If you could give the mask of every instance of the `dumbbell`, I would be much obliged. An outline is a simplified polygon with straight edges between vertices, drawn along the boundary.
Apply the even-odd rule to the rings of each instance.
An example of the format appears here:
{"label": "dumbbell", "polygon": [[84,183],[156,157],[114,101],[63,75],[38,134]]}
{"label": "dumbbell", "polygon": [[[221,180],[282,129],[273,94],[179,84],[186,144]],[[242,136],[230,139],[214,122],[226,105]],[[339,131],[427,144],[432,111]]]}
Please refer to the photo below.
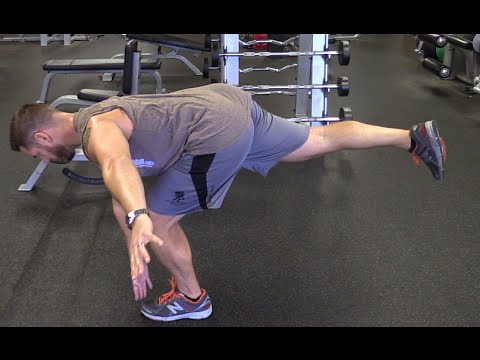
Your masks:
{"label": "dumbbell", "polygon": [[353,113],[350,107],[341,107],[339,112],[339,116],[340,120],[353,120]]}

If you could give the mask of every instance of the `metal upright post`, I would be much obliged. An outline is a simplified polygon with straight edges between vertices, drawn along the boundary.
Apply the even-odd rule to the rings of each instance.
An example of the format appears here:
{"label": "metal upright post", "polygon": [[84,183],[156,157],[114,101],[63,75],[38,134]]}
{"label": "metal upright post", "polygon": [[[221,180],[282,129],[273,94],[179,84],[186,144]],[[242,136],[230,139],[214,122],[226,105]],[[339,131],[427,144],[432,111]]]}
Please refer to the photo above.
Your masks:
{"label": "metal upright post", "polygon": [[444,48],[443,64],[448,67],[452,69],[453,63],[454,52],[455,50],[452,44],[447,43]]}
{"label": "metal upright post", "polygon": [[[224,55],[220,60],[220,69],[221,79],[223,83],[233,84],[231,85],[239,86],[239,56],[232,56]],[[221,34],[221,46],[220,48],[222,53],[239,53],[239,34]]]}
{"label": "metal upright post", "polygon": [[[311,74],[312,84],[317,85],[324,85],[328,83],[328,68],[326,59],[322,56],[314,56],[312,60],[312,67]],[[328,117],[327,104],[327,99],[324,89],[311,89],[311,117]],[[313,34],[312,51],[326,51],[328,44],[328,34]],[[312,122],[312,126],[319,126],[323,124],[320,122]]]}
{"label": "metal upright post", "polygon": [[49,38],[48,34],[40,34],[40,40],[41,46],[47,46],[49,42]]}
{"label": "metal upright post", "polygon": [[71,45],[72,41],[71,34],[63,34],[64,36],[64,45]]}
{"label": "metal upright post", "polygon": [[137,95],[138,93],[139,82],[141,63],[141,52],[139,51],[135,51],[133,55],[132,74],[132,85],[131,94],[133,95]]}
{"label": "metal upright post", "polygon": [[[310,84],[310,80],[312,63],[312,58],[305,56],[298,56],[297,65],[297,85],[305,85]],[[296,94],[295,117],[305,117],[309,116],[308,111],[309,97],[309,93],[308,89],[299,89]],[[299,52],[308,52],[312,51],[313,34],[299,34]]]}

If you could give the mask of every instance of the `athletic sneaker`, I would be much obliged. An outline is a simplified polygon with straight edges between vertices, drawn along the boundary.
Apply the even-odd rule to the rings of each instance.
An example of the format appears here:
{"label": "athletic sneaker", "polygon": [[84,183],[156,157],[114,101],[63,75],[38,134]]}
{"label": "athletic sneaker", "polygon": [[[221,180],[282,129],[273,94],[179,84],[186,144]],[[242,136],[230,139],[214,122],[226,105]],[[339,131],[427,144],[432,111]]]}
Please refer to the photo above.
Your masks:
{"label": "athletic sneaker", "polygon": [[205,290],[201,288],[201,295],[197,301],[190,300],[176,288],[176,284],[173,278],[168,281],[170,281],[172,288],[169,292],[154,300],[150,300],[142,302],[141,309],[141,313],[145,316],[153,320],[160,321],[173,321],[181,319],[203,319],[208,317],[212,312],[212,304],[210,299]]}
{"label": "athletic sneaker", "polygon": [[419,158],[429,167],[435,179],[442,181],[444,178],[444,167],[446,159],[446,146],[439,134],[438,125],[436,120],[432,120],[427,122],[418,124],[412,127],[409,133],[415,144],[414,148],[409,150],[413,155],[414,165],[419,166]]}

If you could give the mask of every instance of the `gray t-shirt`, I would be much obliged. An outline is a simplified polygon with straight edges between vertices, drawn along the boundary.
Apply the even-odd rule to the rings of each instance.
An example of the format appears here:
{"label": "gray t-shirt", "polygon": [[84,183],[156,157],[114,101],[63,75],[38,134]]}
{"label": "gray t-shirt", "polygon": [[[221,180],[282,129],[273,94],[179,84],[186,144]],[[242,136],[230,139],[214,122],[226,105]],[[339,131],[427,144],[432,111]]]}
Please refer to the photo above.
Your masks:
{"label": "gray t-shirt", "polygon": [[118,108],[122,108],[133,122],[133,132],[129,140],[130,150],[133,162],[142,176],[159,175],[174,163],[184,154],[197,155],[215,153],[231,145],[242,135],[251,119],[250,111],[252,99],[250,94],[232,85],[217,83],[204,86],[182,90],[166,94],[156,94],[114,97],[80,110],[74,114],[74,125],[76,129],[82,136],[88,122],[92,116]]}

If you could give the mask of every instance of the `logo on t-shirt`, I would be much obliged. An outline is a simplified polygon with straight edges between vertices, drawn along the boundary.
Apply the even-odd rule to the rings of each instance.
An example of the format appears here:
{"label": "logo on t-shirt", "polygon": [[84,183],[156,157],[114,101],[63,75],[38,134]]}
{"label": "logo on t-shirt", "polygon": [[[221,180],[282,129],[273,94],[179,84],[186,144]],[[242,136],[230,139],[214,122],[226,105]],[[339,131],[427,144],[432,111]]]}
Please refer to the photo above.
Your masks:
{"label": "logo on t-shirt", "polygon": [[132,161],[133,163],[136,168],[141,168],[146,167],[151,168],[155,166],[155,162],[150,160],[140,159],[132,159]]}

